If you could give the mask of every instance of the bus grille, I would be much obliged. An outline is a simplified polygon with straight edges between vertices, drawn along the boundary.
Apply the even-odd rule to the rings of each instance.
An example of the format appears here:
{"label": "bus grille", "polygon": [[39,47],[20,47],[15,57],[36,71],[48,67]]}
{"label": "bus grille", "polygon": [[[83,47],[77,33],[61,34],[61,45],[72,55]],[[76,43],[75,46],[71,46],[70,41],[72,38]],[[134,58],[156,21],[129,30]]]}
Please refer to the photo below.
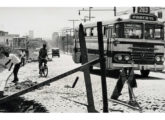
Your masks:
{"label": "bus grille", "polygon": [[132,45],[134,46],[129,48],[132,49],[132,53],[131,54],[132,60],[133,60],[135,64],[154,64],[155,60],[155,56],[154,52],[155,48],[154,50],[154,45],[148,45],[142,44],[144,45],[140,44],[142,45]]}

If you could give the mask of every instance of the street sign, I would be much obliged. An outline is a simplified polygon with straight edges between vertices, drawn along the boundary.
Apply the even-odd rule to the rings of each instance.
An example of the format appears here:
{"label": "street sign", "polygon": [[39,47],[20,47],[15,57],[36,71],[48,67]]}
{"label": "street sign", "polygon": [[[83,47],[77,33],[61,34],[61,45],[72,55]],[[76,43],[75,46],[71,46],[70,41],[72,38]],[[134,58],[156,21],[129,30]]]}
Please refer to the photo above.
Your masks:
{"label": "street sign", "polygon": [[130,19],[141,20],[155,21],[157,20],[157,16],[149,14],[142,14],[138,13],[136,14],[132,14],[130,17]]}

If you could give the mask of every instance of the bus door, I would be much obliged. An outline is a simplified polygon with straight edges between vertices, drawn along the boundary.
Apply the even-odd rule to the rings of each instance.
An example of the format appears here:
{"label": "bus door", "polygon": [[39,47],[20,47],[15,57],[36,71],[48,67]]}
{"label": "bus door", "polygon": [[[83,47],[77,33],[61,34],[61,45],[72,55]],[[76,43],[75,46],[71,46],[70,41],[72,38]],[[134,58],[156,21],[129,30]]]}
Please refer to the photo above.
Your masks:
{"label": "bus door", "polygon": [[107,48],[106,57],[107,55],[106,64],[106,68],[108,69],[112,68],[112,63],[111,65],[112,61],[112,43],[111,45],[112,41],[111,43],[112,39],[113,28],[112,27],[108,27],[107,29],[106,27],[106,32],[107,44]]}

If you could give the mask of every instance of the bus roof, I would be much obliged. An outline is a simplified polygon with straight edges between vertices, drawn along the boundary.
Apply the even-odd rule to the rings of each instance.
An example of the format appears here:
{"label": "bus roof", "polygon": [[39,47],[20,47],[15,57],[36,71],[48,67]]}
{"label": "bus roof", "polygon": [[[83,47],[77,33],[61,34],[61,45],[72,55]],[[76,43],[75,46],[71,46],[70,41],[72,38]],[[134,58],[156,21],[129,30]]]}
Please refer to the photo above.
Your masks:
{"label": "bus roof", "polygon": [[[130,22],[145,23],[158,24],[163,25],[163,22],[156,20],[158,21],[154,21],[140,20],[130,19],[130,15],[126,15],[128,16],[115,17],[114,19],[104,21],[100,21],[102,22],[102,25],[111,25],[115,23],[122,22]],[[97,26],[97,22],[91,22],[84,24],[84,27],[96,27]]]}

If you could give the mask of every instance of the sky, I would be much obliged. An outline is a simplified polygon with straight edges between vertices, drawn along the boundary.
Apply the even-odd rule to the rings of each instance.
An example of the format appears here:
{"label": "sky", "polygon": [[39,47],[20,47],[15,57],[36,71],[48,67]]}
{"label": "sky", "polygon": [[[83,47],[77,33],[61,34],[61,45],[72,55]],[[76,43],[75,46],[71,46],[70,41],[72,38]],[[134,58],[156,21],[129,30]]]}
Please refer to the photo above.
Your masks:
{"label": "sky", "polygon": [[[53,32],[59,32],[65,27],[73,27],[73,23],[74,22],[68,21],[73,19],[80,20],[89,15],[89,12],[85,12],[83,11],[79,12],[82,14],[78,15],[78,10],[82,10],[83,8],[84,7],[0,7],[0,30],[3,30],[9,32],[9,34],[14,34],[27,35],[29,34],[29,30],[33,30],[34,32],[34,37],[51,38]],[[96,18],[93,18],[92,21],[96,21],[100,20],[105,19],[105,20],[110,19],[113,17],[113,11],[97,11],[93,11],[92,10],[91,15]],[[129,9],[128,7],[120,8],[117,7],[117,12]],[[96,7],[91,8],[94,9],[112,9],[112,7],[104,7],[100,8]],[[75,23],[75,26],[79,25],[80,22],[83,22],[81,21]],[[88,9],[88,7],[84,8]]]}

